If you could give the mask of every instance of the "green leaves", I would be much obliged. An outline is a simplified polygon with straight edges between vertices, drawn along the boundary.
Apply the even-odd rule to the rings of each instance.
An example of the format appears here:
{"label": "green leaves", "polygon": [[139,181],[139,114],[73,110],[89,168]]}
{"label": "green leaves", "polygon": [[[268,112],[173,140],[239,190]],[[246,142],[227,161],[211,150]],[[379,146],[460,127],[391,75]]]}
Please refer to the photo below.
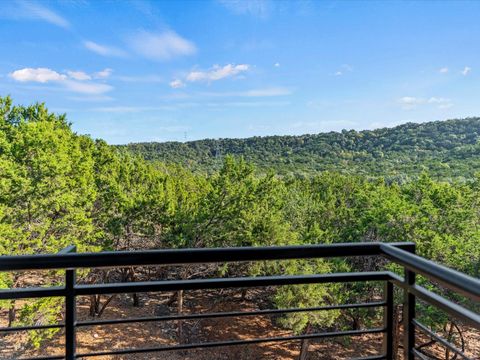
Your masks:
{"label": "green leaves", "polygon": [[[439,146],[427,140],[428,131],[435,129],[434,136],[443,140],[442,149],[454,149],[455,159],[475,155],[478,149],[476,138],[480,121],[472,119],[461,122],[461,129],[456,129],[453,122],[418,125],[408,124],[396,130],[383,129],[372,132],[351,132],[245,140],[213,140],[177,145],[134,145],[136,151],[147,156],[161,147],[166,149],[165,160],[186,159],[184,165],[149,162],[121,148],[112,147],[103,141],[75,134],[64,116],[50,113],[44,105],[13,106],[10,98],[0,98],[0,254],[54,253],[68,245],[75,244],[81,251],[150,249],[156,248],[258,246],[318,244],[370,241],[415,241],[419,254],[475,276],[480,272],[480,175],[469,182],[445,182],[436,180],[428,173],[417,173],[421,163],[448,173],[456,168],[429,161]],[[280,287],[270,300],[277,307],[311,307],[357,300],[363,296],[379,297],[378,289],[370,285],[353,286],[315,284]],[[338,259],[334,261],[310,260],[295,260],[219,269],[220,274],[238,270],[236,275],[281,274],[314,274],[355,269],[365,270],[383,265],[373,262]],[[338,311],[291,314],[281,318],[280,323],[300,334],[309,326],[346,326],[346,316]],[[61,303],[38,300],[22,305],[17,322],[27,323],[41,319],[53,320],[60,315]],[[28,274],[0,274],[0,288],[23,286]],[[242,157],[226,156],[222,158],[211,147],[219,145],[260,163],[260,171]],[[58,283],[58,274],[51,273],[41,280],[44,285]],[[54,333],[33,333],[32,342],[38,346],[40,340]],[[418,178],[408,178],[403,171],[412,170],[413,165]],[[429,309],[424,310],[431,319],[444,319]],[[278,176],[293,170],[299,170],[302,176]],[[188,168],[193,164],[197,168],[209,169],[206,175]],[[279,172],[266,171],[266,164],[276,166]],[[459,150],[457,146],[459,141],[471,144]],[[450,138],[444,131],[455,133],[457,138]],[[358,170],[369,175],[350,175]],[[10,307],[13,303],[3,302],[0,306]],[[306,176],[312,168],[316,176]],[[387,180],[373,174],[388,175]],[[357,313],[348,315],[356,321]],[[341,170],[317,172],[326,169]]]}
{"label": "green leaves", "polygon": [[402,182],[409,178],[415,179],[425,170],[437,178],[465,180],[474,178],[474,173],[480,171],[480,144],[480,118],[468,118],[466,119],[431,122],[419,124],[409,123],[392,128],[387,128],[357,132],[355,130],[295,136],[278,136],[256,137],[245,139],[209,139],[183,143],[175,142],[130,144],[122,147],[142,156],[146,159],[179,164],[201,173],[210,174],[217,172],[222,166],[222,158],[226,155],[241,157],[256,165],[258,173],[264,174],[273,169],[275,173],[284,176],[308,177],[316,175],[323,171],[333,171],[348,175],[383,176],[389,181]]}

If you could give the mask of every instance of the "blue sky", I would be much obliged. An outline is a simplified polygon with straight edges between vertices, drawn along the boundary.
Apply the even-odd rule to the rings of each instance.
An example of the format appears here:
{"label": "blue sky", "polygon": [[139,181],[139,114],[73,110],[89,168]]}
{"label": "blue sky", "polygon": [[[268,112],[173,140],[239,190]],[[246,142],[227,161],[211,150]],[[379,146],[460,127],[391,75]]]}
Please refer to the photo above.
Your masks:
{"label": "blue sky", "polygon": [[400,124],[480,115],[480,21],[480,2],[300,1],[296,2],[260,0],[228,1],[81,1],[60,1],[0,1],[0,95],[11,95],[16,103],[46,102],[53,111],[67,114],[76,131],[104,139],[113,144],[144,141],[158,141],[282,134],[301,134],[347,129],[369,129]]}

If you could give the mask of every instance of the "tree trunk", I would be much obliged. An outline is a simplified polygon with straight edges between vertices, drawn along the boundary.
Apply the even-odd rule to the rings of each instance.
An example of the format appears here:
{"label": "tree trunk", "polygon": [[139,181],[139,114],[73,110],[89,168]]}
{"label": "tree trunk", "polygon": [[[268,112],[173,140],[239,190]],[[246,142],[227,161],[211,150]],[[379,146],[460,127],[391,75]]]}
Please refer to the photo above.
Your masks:
{"label": "tree trunk", "polygon": [[[310,343],[310,339],[303,339],[301,342],[301,346],[300,351],[299,360],[306,360],[308,355],[308,350]],[[305,333],[306,334],[310,333],[311,329],[311,325],[309,323],[306,328]]]}
{"label": "tree trunk", "polygon": [[[182,314],[183,312],[184,291],[180,289],[177,293],[177,311],[178,315]],[[183,343],[183,322],[182,320],[178,320],[178,325],[177,323],[178,331],[178,339],[179,343]]]}
{"label": "tree trunk", "polygon": [[[448,332],[447,339],[447,341],[451,343],[453,339],[453,334],[454,326],[452,321],[449,325],[450,325]],[[450,358],[450,350],[451,349],[447,348],[445,350],[445,360],[449,360]],[[445,325],[445,331],[448,326],[447,325],[449,324]]]}
{"label": "tree trunk", "polygon": [[90,299],[89,311],[89,315],[92,317],[94,317],[99,313],[100,303],[100,295],[90,295],[89,299]]}
{"label": "tree trunk", "polygon": [[134,293],[132,294],[133,306],[136,307],[140,307],[140,299],[138,293]]}
{"label": "tree trunk", "polygon": [[243,290],[242,288],[241,296],[241,300],[244,301],[246,300],[247,294],[248,289],[244,288]]}
{"label": "tree trunk", "polygon": [[11,300],[10,302],[10,306],[8,312],[8,327],[11,327],[13,324],[15,320],[16,316],[15,300]]}

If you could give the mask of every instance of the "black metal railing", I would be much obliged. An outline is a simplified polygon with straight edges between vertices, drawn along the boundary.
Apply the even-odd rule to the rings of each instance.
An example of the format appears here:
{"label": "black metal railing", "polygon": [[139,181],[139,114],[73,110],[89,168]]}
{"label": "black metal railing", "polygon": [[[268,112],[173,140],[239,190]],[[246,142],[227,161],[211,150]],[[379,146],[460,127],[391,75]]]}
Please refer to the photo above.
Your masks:
{"label": "black metal railing", "polygon": [[[56,255],[0,256],[0,271],[12,271],[66,269],[65,286],[40,288],[0,289],[0,300],[52,297],[63,297],[65,301],[64,323],[60,324],[0,328],[0,332],[6,332],[63,328],[65,333],[65,355],[25,358],[21,360],[75,359],[108,355],[119,355],[239,345],[337,337],[383,333],[383,351],[382,355],[366,357],[362,359],[394,359],[394,286],[403,289],[403,321],[404,333],[403,338],[404,358],[409,360],[417,358],[428,359],[416,346],[415,329],[419,330],[462,358],[469,359],[466,354],[416,319],[415,314],[416,300],[419,299],[444,311],[450,316],[480,331],[480,315],[416,284],[417,274],[471,300],[476,304],[480,301],[480,281],[476,279],[415,255],[415,245],[411,243],[356,243],[348,244],[274,247],[195,249],[89,253],[75,253],[75,247],[69,247]],[[106,294],[229,288],[242,288],[299,284],[359,282],[365,281],[381,281],[385,283],[383,300],[374,302],[303,308],[187,314],[121,319],[86,321],[77,321],[76,300],[78,296]],[[162,321],[251,316],[285,313],[379,307],[384,309],[383,326],[378,328],[297,335],[199,343],[191,343],[143,348],[132,348],[82,353],[76,351],[76,329],[81,327]],[[150,265],[180,265],[198,263],[208,263],[342,257],[350,256],[383,256],[405,268],[403,278],[390,271],[359,272],[307,275],[175,280],[122,283],[90,284],[79,284],[76,280],[76,270],[83,268],[102,268]]]}

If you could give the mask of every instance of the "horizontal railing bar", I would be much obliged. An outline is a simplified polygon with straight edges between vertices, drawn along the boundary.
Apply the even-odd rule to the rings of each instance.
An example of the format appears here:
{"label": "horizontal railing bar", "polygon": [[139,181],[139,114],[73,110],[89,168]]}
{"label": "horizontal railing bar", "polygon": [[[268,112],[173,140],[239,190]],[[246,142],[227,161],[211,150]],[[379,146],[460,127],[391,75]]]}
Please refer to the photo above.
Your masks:
{"label": "horizontal railing bar", "polygon": [[65,296],[66,292],[64,287],[44,287],[46,288],[39,287],[34,288],[24,288],[0,289],[0,300],[17,299],[37,298],[48,297],[60,297]]}
{"label": "horizontal railing bar", "polygon": [[168,316],[144,317],[136,318],[89,321],[77,322],[77,327],[110,325],[143,322],[167,321],[180,320],[203,319],[212,318],[235,317],[252,316],[289,313],[301,312],[322,311],[342,309],[361,308],[367,308],[385,306],[386,302],[372,302],[370,303],[345,304],[304,308],[276,309],[261,310],[245,312],[246,311],[234,312],[202,313]]}
{"label": "horizontal railing bar", "polygon": [[449,300],[445,298],[418,285],[414,285],[409,291],[419,298],[443,310],[449,314],[462,320],[466,323],[479,330],[480,330],[480,315],[473,312],[467,309],[460,305],[456,304]]}
{"label": "horizontal railing bar", "polygon": [[381,244],[380,246],[383,253],[396,262],[413,271],[426,277],[430,280],[436,281],[442,285],[463,295],[475,301],[480,301],[480,280],[459,272],[403,250],[387,244]]}
{"label": "horizontal railing bar", "polygon": [[464,354],[462,351],[453,345],[445,339],[437,334],[421,323],[415,319],[414,318],[413,322],[417,328],[418,328],[427,335],[433,338],[445,347],[446,347],[462,357],[463,358],[467,360],[473,360],[473,359]]}
{"label": "horizontal railing bar", "polygon": [[409,286],[405,284],[402,278],[397,275],[392,273],[392,282],[397,286],[407,290],[422,300],[441,309],[451,316],[458,318],[475,328],[480,330],[480,315],[439,295],[424,288],[418,285]]}
{"label": "horizontal railing bar", "polygon": [[116,355],[140,353],[167,351],[207,348],[226,346],[232,346],[253,344],[273,342],[280,342],[310,339],[335,337],[344,336],[352,336],[375,333],[381,333],[385,332],[385,328],[374,328],[376,329],[360,330],[355,330],[339,332],[320,333],[297,335],[281,337],[273,337],[253,339],[243,340],[234,340],[213,342],[185,344],[157,347],[130,349],[125,349],[106,351],[101,352],[81,353],[77,354],[77,357],[88,357],[101,356]]}
{"label": "horizontal railing bar", "polygon": [[53,325],[48,325],[28,326],[7,327],[0,327],[0,332],[14,332],[21,331],[40,330],[58,328],[64,328],[64,324],[51,324]]}
{"label": "horizontal railing bar", "polygon": [[[375,243],[353,243],[318,245],[286,246],[282,247],[245,247],[223,248],[179,249],[152,250],[146,251],[125,251],[90,253],[70,253],[66,254],[5,256],[0,257],[0,271],[38,270],[45,269],[119,267],[128,266],[157,265],[178,265],[185,264],[248,261],[294,259],[339,257],[354,256],[381,255],[380,243]],[[394,243],[391,245],[406,249],[411,247],[413,243]]]}
{"label": "horizontal railing bar", "polygon": [[372,281],[385,281],[391,279],[390,272],[386,271],[379,272],[363,272],[339,273],[312,275],[301,275],[257,277],[225,278],[182,280],[154,281],[127,283],[96,284],[90,285],[77,285],[75,288],[76,295],[111,294],[118,293],[147,292],[190,290],[225,288],[234,288],[289,285],[302,284],[351,282]]}

